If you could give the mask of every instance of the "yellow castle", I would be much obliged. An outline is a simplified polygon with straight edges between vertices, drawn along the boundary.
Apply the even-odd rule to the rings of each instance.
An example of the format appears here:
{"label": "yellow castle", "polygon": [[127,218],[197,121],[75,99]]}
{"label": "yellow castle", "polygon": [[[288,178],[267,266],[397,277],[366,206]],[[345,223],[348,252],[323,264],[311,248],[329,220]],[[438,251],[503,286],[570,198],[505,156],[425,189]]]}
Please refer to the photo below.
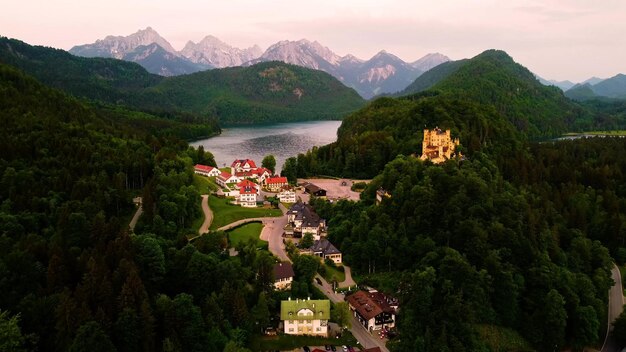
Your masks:
{"label": "yellow castle", "polygon": [[[424,132],[422,154],[420,158],[422,161],[427,159],[435,163],[440,163],[450,159],[455,153],[456,146],[460,144],[458,138],[453,140],[451,138],[450,130],[446,130],[444,131],[437,127],[433,130],[425,129]],[[460,153],[458,153],[459,157]]]}

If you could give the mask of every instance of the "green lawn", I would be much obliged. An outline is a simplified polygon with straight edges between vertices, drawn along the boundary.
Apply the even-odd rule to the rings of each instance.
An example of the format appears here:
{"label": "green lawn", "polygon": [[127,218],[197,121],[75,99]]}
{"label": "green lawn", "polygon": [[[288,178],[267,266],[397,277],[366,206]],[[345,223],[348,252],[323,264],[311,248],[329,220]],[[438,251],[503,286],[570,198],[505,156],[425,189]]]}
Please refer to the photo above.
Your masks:
{"label": "green lawn", "polygon": [[[273,336],[257,336],[253,338],[250,346],[249,346],[252,351],[260,351],[279,350],[283,351],[287,350],[291,350],[305,346],[323,346],[327,344],[338,346],[346,345],[357,346],[357,341],[348,330],[346,331],[341,338],[329,338],[306,336],[283,335]],[[340,351],[341,347],[336,350]]]}
{"label": "green lawn", "polygon": [[324,263],[321,267],[325,268],[322,270],[322,275],[326,280],[327,282],[332,283],[334,280],[338,283],[345,281],[345,273],[337,268],[336,267],[332,267],[325,264]]}
{"label": "green lawn", "polygon": [[193,184],[200,193],[201,194],[210,194],[210,193],[219,189],[219,187],[211,178],[204,176],[196,174],[194,174],[193,180]]}
{"label": "green lawn", "polygon": [[231,247],[237,247],[239,244],[248,242],[251,238],[252,239],[256,240],[259,248],[266,249],[268,248],[268,242],[259,239],[263,226],[263,224],[259,222],[255,222],[240,226],[232,230],[227,232]]}
{"label": "green lawn", "polygon": [[247,208],[236,205],[228,204],[232,199],[224,198],[219,198],[212,196],[209,199],[209,205],[214,214],[214,218],[212,223],[210,229],[214,230],[238,220],[249,218],[268,217],[277,217],[282,215],[282,212],[278,209],[252,208]]}

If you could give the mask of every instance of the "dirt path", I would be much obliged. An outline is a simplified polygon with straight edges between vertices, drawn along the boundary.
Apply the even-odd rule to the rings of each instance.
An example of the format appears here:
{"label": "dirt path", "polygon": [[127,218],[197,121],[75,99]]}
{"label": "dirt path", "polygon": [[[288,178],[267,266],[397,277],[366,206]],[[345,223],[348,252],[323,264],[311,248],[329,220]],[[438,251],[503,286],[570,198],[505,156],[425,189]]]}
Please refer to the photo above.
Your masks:
{"label": "dirt path", "polygon": [[209,195],[202,195],[202,208],[205,218],[203,223],[200,227],[198,232],[200,236],[201,235],[208,232],[213,219],[213,213],[210,208],[208,204],[208,201]]}
{"label": "dirt path", "polygon": [[345,280],[337,285],[341,288],[352,286],[356,286],[356,282],[353,279],[351,273],[351,268],[343,264],[345,276]]}
{"label": "dirt path", "polygon": [[137,197],[136,199],[137,199],[136,203],[138,204],[138,207],[134,215],[129,224],[129,229],[130,227],[131,232],[134,232],[134,229],[137,223],[139,218],[143,212],[141,197]]}

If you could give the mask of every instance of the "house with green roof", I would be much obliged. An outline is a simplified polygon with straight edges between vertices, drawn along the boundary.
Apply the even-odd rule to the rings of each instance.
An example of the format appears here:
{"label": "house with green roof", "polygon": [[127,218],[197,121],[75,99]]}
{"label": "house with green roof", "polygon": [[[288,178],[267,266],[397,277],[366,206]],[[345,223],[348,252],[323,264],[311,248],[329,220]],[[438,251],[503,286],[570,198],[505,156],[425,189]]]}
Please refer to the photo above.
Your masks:
{"label": "house with green roof", "polygon": [[330,300],[304,300],[298,299],[292,300],[290,299],[285,301],[281,301],[281,319],[283,322],[284,330],[284,334],[303,335],[328,336],[328,322],[330,318]]}

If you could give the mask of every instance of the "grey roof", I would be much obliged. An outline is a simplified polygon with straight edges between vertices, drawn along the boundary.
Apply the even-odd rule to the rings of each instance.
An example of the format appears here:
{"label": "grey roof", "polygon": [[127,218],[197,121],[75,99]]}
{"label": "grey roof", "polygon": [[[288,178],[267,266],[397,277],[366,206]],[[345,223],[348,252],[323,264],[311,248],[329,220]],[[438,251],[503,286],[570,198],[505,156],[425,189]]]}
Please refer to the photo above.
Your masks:
{"label": "grey roof", "polygon": [[324,220],[320,218],[318,214],[316,214],[312,207],[308,204],[298,202],[291,206],[288,213],[295,214],[295,220],[302,220],[302,227],[318,227]]}
{"label": "grey roof", "polygon": [[310,247],[310,249],[313,253],[317,253],[321,252],[324,255],[337,254],[341,254],[341,253],[331,242],[324,238],[321,239],[314,242],[313,246]]}

